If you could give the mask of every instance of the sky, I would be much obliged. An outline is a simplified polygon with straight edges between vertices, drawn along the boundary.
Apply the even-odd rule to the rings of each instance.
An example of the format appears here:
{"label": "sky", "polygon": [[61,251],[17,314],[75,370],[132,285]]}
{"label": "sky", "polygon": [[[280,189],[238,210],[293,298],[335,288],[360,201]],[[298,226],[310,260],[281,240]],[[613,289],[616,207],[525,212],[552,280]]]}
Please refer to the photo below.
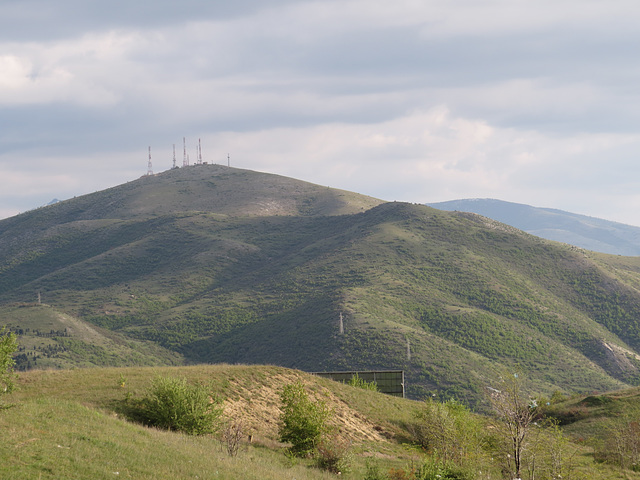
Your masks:
{"label": "sky", "polygon": [[0,219],[58,200],[63,200],[131,181],[147,173],[149,146],[155,174],[172,168],[174,143],[179,167],[183,162],[183,137],[191,165],[197,161],[197,145],[200,138],[203,161],[287,176],[389,200],[427,203],[466,198],[491,198],[568,211],[640,226],[640,55],[640,4],[635,0],[275,0],[110,0],[1,0],[0,5]]}

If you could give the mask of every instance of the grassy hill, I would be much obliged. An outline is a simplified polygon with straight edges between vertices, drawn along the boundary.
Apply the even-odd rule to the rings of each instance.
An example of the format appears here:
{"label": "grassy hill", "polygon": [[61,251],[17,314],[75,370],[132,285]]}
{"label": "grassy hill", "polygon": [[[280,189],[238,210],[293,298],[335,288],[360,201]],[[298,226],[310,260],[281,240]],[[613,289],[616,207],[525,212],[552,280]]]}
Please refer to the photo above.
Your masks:
{"label": "grassy hill", "polygon": [[[286,478],[325,479],[336,477],[312,467],[311,460],[297,460],[286,457],[283,444],[278,442],[277,424],[280,413],[279,393],[286,384],[301,381],[314,398],[324,400],[332,412],[331,421],[340,436],[350,441],[352,456],[351,470],[341,476],[350,479],[362,479],[372,464],[387,478],[413,478],[407,474],[426,460],[425,452],[410,444],[407,426],[416,420],[414,415],[421,407],[421,403],[356,388],[280,367],[210,365],[186,367],[74,369],[70,370],[37,370],[21,373],[17,391],[8,397],[14,407],[0,410],[0,425],[4,438],[0,445],[0,475],[3,479],[112,478],[153,479],[192,478],[251,479],[277,479]],[[124,402],[142,396],[156,376],[185,377],[192,383],[203,382],[224,399],[224,420],[241,420],[252,441],[245,437],[237,457],[229,457],[216,436],[192,437],[179,433],[148,428],[126,420],[120,410]],[[562,452],[571,452],[572,478],[607,479],[637,479],[640,474],[593,461],[593,448],[586,439],[572,436]],[[483,473],[475,472],[477,480],[503,478],[487,458]],[[484,419],[479,419],[482,431],[492,431]],[[576,397],[560,405],[586,400]]]}
{"label": "grassy hill", "polygon": [[45,369],[51,368],[60,369],[83,367],[138,365],[176,365],[184,363],[184,359],[179,354],[162,348],[155,343],[135,340],[101,328],[59,311],[47,305],[39,304],[21,304],[0,307],[0,317],[12,320],[5,325],[20,336],[20,340],[16,360],[16,370],[26,370],[34,368]]}
{"label": "grassy hill", "polygon": [[[364,196],[276,176],[218,166],[180,168],[0,221],[0,320],[17,328],[22,325],[17,306],[36,301],[38,291],[50,309],[84,323],[139,354],[144,344],[144,357],[119,356],[125,363],[249,363],[274,364],[306,370],[403,369],[407,372],[407,392],[416,399],[428,394],[459,398],[476,405],[493,372],[517,365],[528,374],[532,388],[541,393],[603,391],[640,384],[640,260],[599,254],[543,240],[486,218],[404,203],[387,203]],[[64,346],[70,337],[52,335],[51,341]],[[95,363],[79,356],[76,364]],[[344,332],[338,327],[342,315]]]}
{"label": "grassy hill", "polygon": [[[374,448],[381,456],[395,450],[394,442],[388,440],[399,431],[397,424],[405,415],[409,401],[364,391],[293,371],[275,367],[215,366],[200,366],[184,368],[120,368],[32,371],[20,374],[18,390],[8,398],[15,406],[0,412],[3,441],[0,446],[0,476],[4,479],[51,478],[126,478],[139,479],[218,478],[228,479],[331,478],[328,474],[309,468],[308,462],[293,462],[287,459],[277,437],[279,390],[287,383],[303,381],[334,408],[342,433],[350,438],[362,457],[358,469],[362,472],[367,452]],[[142,395],[156,375],[185,376],[192,382],[210,382],[217,393],[225,398],[225,415],[227,419],[242,419],[247,433],[254,437],[251,445],[245,439],[238,458],[229,458],[214,437],[191,437],[178,433],[151,429],[123,420],[118,407],[126,398]],[[402,465],[412,455],[398,450],[398,458],[387,460],[386,465]]]}

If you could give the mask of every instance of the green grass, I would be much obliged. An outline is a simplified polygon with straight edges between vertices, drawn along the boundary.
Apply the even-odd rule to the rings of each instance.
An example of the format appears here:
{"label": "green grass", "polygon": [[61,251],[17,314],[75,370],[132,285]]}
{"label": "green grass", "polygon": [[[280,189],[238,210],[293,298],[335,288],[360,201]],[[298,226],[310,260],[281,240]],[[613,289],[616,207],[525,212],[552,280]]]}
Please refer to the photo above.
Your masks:
{"label": "green grass", "polygon": [[[411,402],[376,394],[372,396],[353,394],[350,387],[277,367],[220,366],[170,368],[80,369],[69,371],[32,371],[20,375],[18,391],[10,397],[13,407],[0,411],[0,427],[4,439],[0,447],[0,477],[6,478],[229,478],[273,479],[278,478],[333,478],[313,468],[310,460],[291,461],[285,454],[285,446],[276,442],[275,422],[278,414],[278,390],[287,382],[299,379],[311,384],[311,392],[329,400],[332,406],[339,406],[344,419],[358,411],[361,419],[355,419],[354,425],[365,426],[365,422],[375,422],[389,437],[394,435]],[[255,440],[251,445],[244,442],[237,459],[228,457],[219,441],[213,436],[194,437],[144,427],[127,421],[117,411],[127,397],[139,397],[145,392],[155,375],[187,376],[191,382],[209,380],[232,405],[245,405],[232,414],[246,421]],[[385,439],[382,446],[350,427],[360,456],[353,473],[364,471],[365,452],[375,449],[381,453],[397,451],[397,445]],[[385,465],[403,466],[410,457],[400,449],[397,458],[386,461]],[[266,389],[272,397],[271,405],[263,405],[263,397],[257,393]],[[346,410],[342,403],[346,401],[356,403]],[[364,430],[376,431],[368,424]]]}
{"label": "green grass", "polygon": [[[18,380],[18,390],[7,398],[14,406],[0,410],[0,430],[4,433],[0,446],[0,477],[9,479],[108,478],[157,479],[187,478],[262,479],[300,478],[323,479],[336,477],[314,468],[312,459],[293,460],[286,456],[286,446],[277,442],[278,393],[284,385],[301,380],[312,397],[325,401],[333,413],[332,422],[339,435],[351,439],[353,455],[352,471],[341,476],[348,479],[364,478],[367,463],[373,462],[385,473],[392,469],[407,469],[424,461],[424,454],[407,443],[409,436],[406,427],[420,407],[418,402],[385,395],[278,367],[210,365],[209,366],[140,368],[113,368],[46,371],[36,370],[21,374]],[[243,419],[253,437],[253,443],[244,442],[237,457],[229,457],[218,439],[208,435],[195,437],[146,427],[130,422],[119,412],[126,399],[141,397],[157,375],[185,377],[191,382],[209,382],[225,400],[225,413],[229,418]],[[594,463],[590,442],[572,432],[575,443],[568,444],[568,451],[574,452],[575,478],[606,479],[637,479],[640,474],[621,470],[605,464]],[[613,407],[616,402],[638,405],[638,391],[606,393],[610,401],[587,399],[588,409],[608,408],[597,415],[615,415],[621,405]],[[585,399],[575,398],[554,408],[570,408],[571,403],[585,403]],[[488,473],[496,469],[488,464],[477,467]],[[481,478],[499,479],[498,472]]]}
{"label": "green grass", "polygon": [[91,409],[74,402],[55,399],[40,399],[29,401],[11,410],[14,419],[8,424],[6,418],[2,418],[4,435],[10,436],[0,449],[0,475],[4,479],[74,478],[109,479],[117,478],[142,479],[209,478],[234,479],[281,479],[283,474],[301,478],[329,478],[303,465],[288,466],[285,456],[260,448],[242,451],[237,459],[228,457],[215,439],[208,437],[203,438],[144,428],[123,421],[110,414]]}

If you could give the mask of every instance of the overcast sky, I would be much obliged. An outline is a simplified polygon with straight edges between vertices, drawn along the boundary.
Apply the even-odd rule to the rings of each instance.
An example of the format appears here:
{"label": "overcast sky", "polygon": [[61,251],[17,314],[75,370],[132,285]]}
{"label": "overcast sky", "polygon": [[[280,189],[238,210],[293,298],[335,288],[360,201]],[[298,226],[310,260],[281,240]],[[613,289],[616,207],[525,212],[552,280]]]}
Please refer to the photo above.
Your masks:
{"label": "overcast sky", "polygon": [[0,0],[0,219],[58,199],[64,199],[121,184],[146,174],[149,145],[155,173],[172,168],[172,145],[176,143],[178,166],[183,162],[182,140],[185,136],[191,164],[196,161],[198,137],[202,142],[203,161],[230,165],[283,175],[386,199],[424,203],[464,198],[491,198],[565,210],[640,226],[640,3],[634,0],[268,0],[100,0]]}

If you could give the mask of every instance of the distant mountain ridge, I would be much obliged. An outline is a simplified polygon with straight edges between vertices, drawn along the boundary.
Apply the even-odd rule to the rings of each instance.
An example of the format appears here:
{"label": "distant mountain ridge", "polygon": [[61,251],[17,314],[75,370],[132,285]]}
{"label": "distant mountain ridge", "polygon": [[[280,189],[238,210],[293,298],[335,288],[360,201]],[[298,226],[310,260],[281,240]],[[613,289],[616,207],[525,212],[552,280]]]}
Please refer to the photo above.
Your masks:
{"label": "distant mountain ridge", "polygon": [[604,253],[631,256],[640,256],[640,227],[633,226],[588,216],[568,212],[556,209],[535,207],[528,205],[492,199],[461,199],[456,200],[426,204],[434,208],[447,211],[458,211],[475,213],[514,227],[536,236],[550,240],[557,241],[594,251]]}

